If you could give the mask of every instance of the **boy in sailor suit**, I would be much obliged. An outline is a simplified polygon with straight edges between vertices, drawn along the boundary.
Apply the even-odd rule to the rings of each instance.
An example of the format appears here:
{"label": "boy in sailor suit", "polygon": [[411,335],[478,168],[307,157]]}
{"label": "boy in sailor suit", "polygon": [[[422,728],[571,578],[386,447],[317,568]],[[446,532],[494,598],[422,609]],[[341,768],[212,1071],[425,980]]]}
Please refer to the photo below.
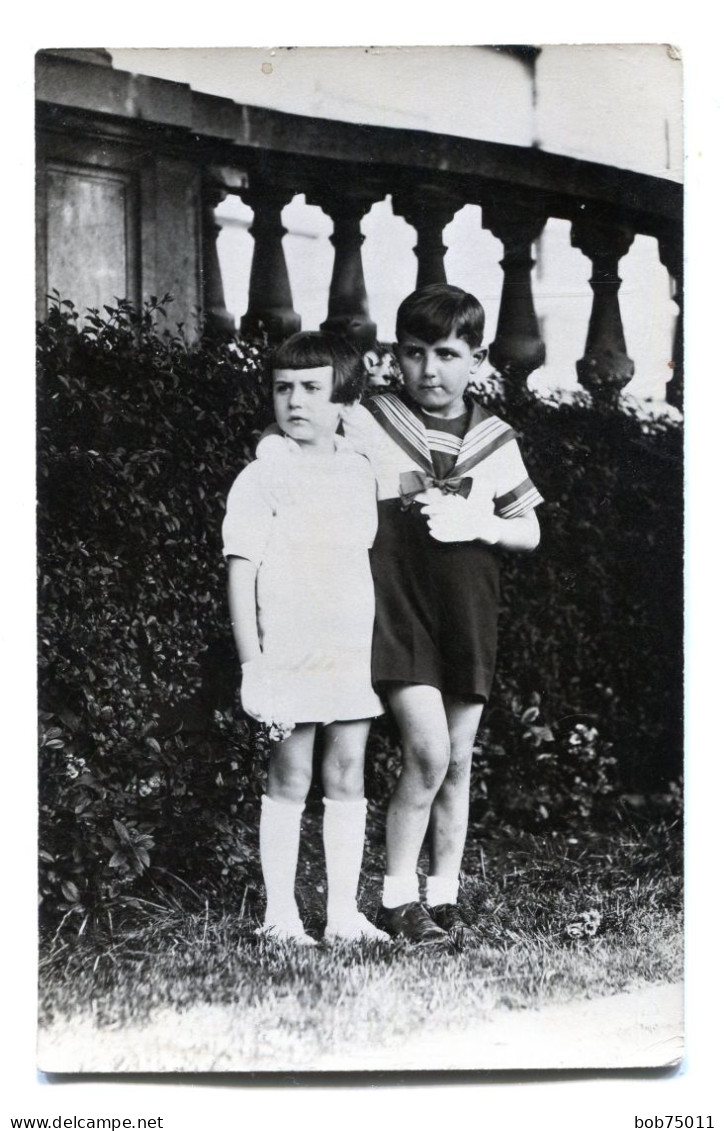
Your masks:
{"label": "boy in sailor suit", "polygon": [[[487,353],[482,347],[485,314],[477,299],[454,286],[435,284],[416,291],[402,302],[397,319],[397,355],[405,387],[401,393],[376,396],[351,411],[344,424],[348,440],[370,459],[378,484],[378,533],[371,555],[376,607],[372,662],[372,682],[391,710],[400,729],[403,759],[401,773],[389,805],[386,831],[387,859],[379,927],[414,943],[440,943],[452,936],[464,942],[473,936],[457,905],[459,876],[467,830],[472,751],[484,706],[488,698],[495,664],[500,566],[498,551],[532,551],[540,538],[535,508],[542,500],[527,474],[512,428],[464,395]],[[427,832],[430,864],[424,903],[420,901],[416,865]]]}

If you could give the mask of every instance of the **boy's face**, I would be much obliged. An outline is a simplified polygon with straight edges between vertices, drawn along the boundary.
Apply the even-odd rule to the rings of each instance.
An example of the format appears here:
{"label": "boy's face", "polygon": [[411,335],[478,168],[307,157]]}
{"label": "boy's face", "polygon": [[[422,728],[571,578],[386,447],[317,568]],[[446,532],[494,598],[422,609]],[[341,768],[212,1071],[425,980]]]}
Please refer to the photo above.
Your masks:
{"label": "boy's face", "polygon": [[486,355],[486,350],[474,349],[464,340],[452,334],[431,344],[413,335],[404,333],[398,342],[397,355],[406,390],[415,402],[427,413],[444,418],[452,418],[462,415],[465,410],[463,395],[468,384],[479,368]]}
{"label": "boy's face", "polygon": [[333,387],[333,366],[325,366],[308,369],[279,369],[273,371],[273,397],[275,417],[280,429],[303,448],[333,446],[335,433],[340,419],[343,405],[331,402]]}

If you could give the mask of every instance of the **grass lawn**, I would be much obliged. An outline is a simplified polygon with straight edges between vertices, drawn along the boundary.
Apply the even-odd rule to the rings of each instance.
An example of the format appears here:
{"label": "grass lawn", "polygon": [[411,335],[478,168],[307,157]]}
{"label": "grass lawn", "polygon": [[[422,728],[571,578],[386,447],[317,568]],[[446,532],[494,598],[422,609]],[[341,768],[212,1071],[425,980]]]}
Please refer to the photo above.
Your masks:
{"label": "grass lawn", "polygon": [[[378,1048],[425,1031],[466,1028],[497,1009],[520,1009],[610,994],[644,983],[662,984],[683,978],[681,830],[679,824],[625,820],[612,832],[552,836],[471,828],[460,894],[461,904],[479,928],[479,943],[461,950],[412,948],[400,943],[363,943],[302,948],[260,940],[253,933],[263,910],[260,890],[248,883],[232,902],[180,895],[181,886],[127,915],[112,917],[95,932],[65,929],[43,944],[40,963],[40,1028],[83,1018],[98,1029],[148,1025],[158,1013],[182,1015],[193,1008],[220,1007],[234,1012],[234,1039],[240,1055],[252,1058],[265,1046],[310,1053],[363,1040]],[[311,807],[298,876],[299,901],[306,928],[320,939],[324,928],[324,883],[318,813]],[[375,914],[383,866],[381,813],[373,810],[360,901],[367,914]]]}

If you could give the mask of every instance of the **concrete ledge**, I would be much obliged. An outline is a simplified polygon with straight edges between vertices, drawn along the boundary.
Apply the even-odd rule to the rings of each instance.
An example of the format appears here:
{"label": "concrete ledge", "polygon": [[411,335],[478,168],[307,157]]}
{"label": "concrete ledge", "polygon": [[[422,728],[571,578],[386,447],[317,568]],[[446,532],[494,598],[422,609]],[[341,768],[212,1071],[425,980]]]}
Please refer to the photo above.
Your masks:
{"label": "concrete ledge", "polygon": [[249,150],[304,159],[355,165],[383,178],[394,168],[396,182],[422,169],[440,179],[450,177],[463,185],[471,202],[479,198],[481,188],[500,187],[542,192],[550,196],[551,215],[573,216],[582,202],[589,202],[647,220],[637,223],[638,230],[654,230],[662,222],[681,223],[684,188],[676,182],[527,147],[480,141],[419,131],[326,120],[246,105],[192,90],[190,86],[42,53],[37,56],[36,98],[39,103],[122,120],[147,123],[191,134],[208,157],[208,147],[220,144],[229,147],[214,160],[231,165],[234,148],[246,151],[238,156],[243,163]]}

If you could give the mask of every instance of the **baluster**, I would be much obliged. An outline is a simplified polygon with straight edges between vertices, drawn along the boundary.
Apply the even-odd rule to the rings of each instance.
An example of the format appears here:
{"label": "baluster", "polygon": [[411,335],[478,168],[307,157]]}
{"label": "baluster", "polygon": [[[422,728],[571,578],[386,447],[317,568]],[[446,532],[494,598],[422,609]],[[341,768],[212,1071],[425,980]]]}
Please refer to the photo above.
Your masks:
{"label": "baluster", "polygon": [[397,192],[393,196],[393,213],[403,217],[405,221],[416,229],[418,241],[413,250],[418,260],[417,287],[447,282],[444,261],[447,248],[442,239],[443,230],[465,202],[461,199],[457,200],[448,194],[426,185],[413,190]]}
{"label": "baluster", "polygon": [[592,215],[583,215],[573,221],[571,231],[571,244],[582,251],[592,262],[590,283],[593,293],[591,312],[583,357],[576,364],[579,383],[600,399],[615,399],[634,374],[634,364],[627,354],[618,296],[621,280],[618,274],[618,263],[630,248],[636,232],[628,225],[602,219]]}
{"label": "baluster", "polygon": [[364,239],[360,227],[362,219],[376,198],[368,194],[351,191],[340,192],[324,189],[306,193],[308,203],[319,206],[333,220],[334,230],[330,240],[335,250],[334,262],[329,294],[328,316],[319,329],[341,334],[355,341],[363,348],[373,344],[376,338],[376,325],[370,318],[362,262],[361,249]]}
{"label": "baluster", "polygon": [[682,234],[680,229],[667,231],[667,233],[659,237],[659,253],[660,261],[670,274],[673,285],[672,297],[678,308],[673,339],[672,375],[666,386],[666,401],[681,411],[683,407],[683,303],[684,299],[683,282],[683,255]]}
{"label": "baluster", "polygon": [[281,212],[292,198],[294,192],[255,177],[248,188],[241,189],[240,198],[254,210],[254,220],[248,231],[255,238],[250,277],[248,310],[241,320],[241,331],[253,334],[265,329],[271,341],[279,341],[299,330],[301,325],[300,316],[293,310],[291,289],[282,241],[286,231],[281,221]]}
{"label": "baluster", "polygon": [[205,332],[225,336],[233,336],[235,328],[232,314],[227,311],[217,247],[217,239],[222,227],[216,220],[215,207],[224,200],[227,194],[225,190],[213,184],[205,183],[202,188],[202,259],[201,266],[202,288],[202,300],[205,319]]}
{"label": "baluster", "polygon": [[503,242],[504,254],[500,263],[504,274],[497,328],[489,353],[491,363],[499,374],[508,381],[507,389],[508,395],[524,395],[527,391],[527,377],[545,361],[545,345],[541,336],[532,294],[531,273],[534,261],[531,251],[532,244],[540,236],[546,221],[546,214],[534,204],[522,201],[494,199],[483,203],[483,227]]}

